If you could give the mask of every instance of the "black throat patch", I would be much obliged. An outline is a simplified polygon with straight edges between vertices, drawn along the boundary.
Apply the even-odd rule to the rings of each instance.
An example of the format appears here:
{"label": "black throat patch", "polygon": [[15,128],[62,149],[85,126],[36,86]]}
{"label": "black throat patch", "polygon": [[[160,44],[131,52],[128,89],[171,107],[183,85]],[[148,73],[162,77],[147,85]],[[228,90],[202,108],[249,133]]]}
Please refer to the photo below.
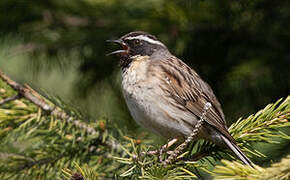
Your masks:
{"label": "black throat patch", "polygon": [[130,55],[125,55],[127,56],[121,56],[120,58],[119,65],[121,68],[123,70],[128,68],[133,60],[131,60],[133,59],[128,56]]}

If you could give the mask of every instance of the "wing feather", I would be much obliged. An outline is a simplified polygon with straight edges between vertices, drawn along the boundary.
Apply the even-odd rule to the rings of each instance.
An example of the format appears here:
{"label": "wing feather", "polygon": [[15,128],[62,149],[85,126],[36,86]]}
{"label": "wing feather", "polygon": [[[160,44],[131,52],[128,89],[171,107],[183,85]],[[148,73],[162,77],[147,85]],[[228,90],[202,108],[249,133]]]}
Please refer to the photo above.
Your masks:
{"label": "wing feather", "polygon": [[190,112],[197,117],[201,117],[205,103],[209,102],[213,105],[208,112],[206,122],[216,129],[218,131],[224,135],[229,138],[230,141],[235,142],[234,140],[228,132],[223,112],[221,106],[213,92],[211,88],[207,83],[202,80],[198,74],[179,59],[173,56],[166,59],[154,61],[153,65],[159,67],[161,71],[165,74],[168,84],[168,90],[171,94],[171,97],[175,100],[177,104],[181,105]]}

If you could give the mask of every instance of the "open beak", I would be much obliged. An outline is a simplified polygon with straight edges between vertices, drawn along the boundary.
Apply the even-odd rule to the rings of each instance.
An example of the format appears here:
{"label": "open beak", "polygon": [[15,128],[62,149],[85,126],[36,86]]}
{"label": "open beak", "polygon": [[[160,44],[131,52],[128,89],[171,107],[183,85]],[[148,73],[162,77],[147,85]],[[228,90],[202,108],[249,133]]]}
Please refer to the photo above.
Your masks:
{"label": "open beak", "polygon": [[122,55],[128,54],[129,50],[129,47],[125,44],[127,43],[125,43],[121,40],[108,40],[105,42],[116,43],[122,46],[123,49],[121,50],[117,50],[113,52],[106,54],[108,56],[116,54],[124,54]]}

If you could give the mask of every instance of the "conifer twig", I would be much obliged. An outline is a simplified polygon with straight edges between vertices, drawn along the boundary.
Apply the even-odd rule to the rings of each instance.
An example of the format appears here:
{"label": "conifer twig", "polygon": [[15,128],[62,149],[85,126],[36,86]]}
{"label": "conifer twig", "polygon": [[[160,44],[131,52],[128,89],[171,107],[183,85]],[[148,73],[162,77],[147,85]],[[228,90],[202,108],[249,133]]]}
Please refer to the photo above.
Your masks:
{"label": "conifer twig", "polygon": [[280,162],[274,163],[269,167],[264,168],[257,165],[254,166],[254,168],[247,166],[236,161],[230,162],[232,161],[222,160],[222,165],[217,165],[211,174],[213,175],[215,179],[233,179],[262,180],[266,179],[281,180],[288,180],[290,177],[290,155],[287,156],[280,160]]}
{"label": "conifer twig", "polygon": [[[89,134],[93,135],[97,133],[95,129],[91,127],[87,124],[82,122],[81,120],[77,120],[75,117],[71,116],[65,112],[65,111],[49,102],[46,100],[38,93],[34,90],[28,85],[27,84],[23,85],[22,85],[15,81],[9,78],[5,73],[0,70],[0,78],[5,82],[13,89],[19,94],[17,95],[25,98],[31,102],[39,107],[48,114],[49,114],[73,124],[77,127],[81,129],[83,129]],[[119,145],[117,142],[113,142],[109,141],[110,142],[106,142],[106,145],[110,147],[112,149],[119,149]],[[6,99],[2,100],[8,102]],[[13,98],[15,97],[11,97],[11,99]]]}
{"label": "conifer twig", "polygon": [[36,93],[35,91],[33,92],[32,93],[31,88],[28,88],[28,85],[23,86],[15,81],[12,80],[0,70],[0,78],[5,82],[12,88],[21,95],[30,101],[34,104],[38,106],[43,110],[47,112],[48,112],[52,113],[54,109],[55,108],[45,102],[41,97],[40,95],[36,97],[34,93]]}
{"label": "conifer twig", "polygon": [[18,99],[22,97],[20,94],[15,94],[17,95],[14,95],[10,97],[8,97],[2,100],[0,100],[0,105],[2,105],[11,101]]}
{"label": "conifer twig", "polygon": [[64,111],[61,109],[46,102],[43,97],[29,86],[26,83],[24,86],[11,79],[0,70],[0,78],[16,91],[19,95],[20,96],[24,97],[39,107],[48,114],[53,115],[59,118],[67,121],[82,129],[84,129],[90,134],[94,134],[96,133],[95,129],[88,126],[87,124],[75,119],[74,117],[70,116]]}

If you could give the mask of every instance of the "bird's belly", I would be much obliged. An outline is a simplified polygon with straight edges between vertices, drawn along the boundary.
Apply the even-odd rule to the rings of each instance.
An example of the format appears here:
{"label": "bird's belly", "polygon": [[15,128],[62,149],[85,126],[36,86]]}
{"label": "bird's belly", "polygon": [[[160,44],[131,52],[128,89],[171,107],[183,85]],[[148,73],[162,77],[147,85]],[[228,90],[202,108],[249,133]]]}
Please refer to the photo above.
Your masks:
{"label": "bird's belly", "polygon": [[135,121],[142,126],[164,137],[168,138],[172,138],[188,136],[192,131],[193,126],[197,121],[194,116],[187,111],[182,111],[171,104],[173,103],[169,103],[171,99],[168,96],[167,98],[165,93],[160,86],[162,84],[161,80],[157,76],[149,75],[148,71],[148,67],[150,62],[149,57],[141,57],[135,59],[131,64],[127,70],[122,72],[122,86],[123,94],[130,112]]}
{"label": "bird's belly", "polygon": [[159,91],[157,87],[139,84],[139,85],[132,89],[123,89],[124,96],[129,110],[132,116],[138,124],[166,138],[172,138],[183,137],[189,135],[192,129],[188,125],[183,122],[182,118],[184,118],[184,114],[178,113],[178,110],[173,107],[167,103],[161,93],[157,92]]}

